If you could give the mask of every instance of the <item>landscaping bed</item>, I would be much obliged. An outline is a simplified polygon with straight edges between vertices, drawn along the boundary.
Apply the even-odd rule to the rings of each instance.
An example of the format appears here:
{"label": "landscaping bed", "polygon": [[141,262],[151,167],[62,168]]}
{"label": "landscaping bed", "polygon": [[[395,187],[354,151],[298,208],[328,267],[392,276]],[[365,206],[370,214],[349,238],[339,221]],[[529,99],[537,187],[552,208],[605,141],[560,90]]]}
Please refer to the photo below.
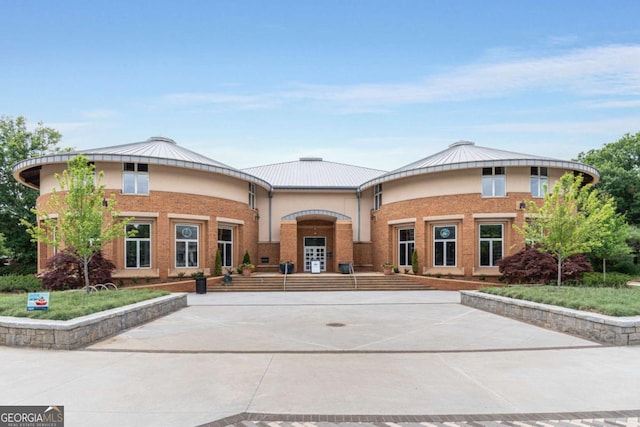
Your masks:
{"label": "landscaping bed", "polygon": [[[173,294],[160,293],[161,296],[134,303],[130,303],[116,308],[104,309],[67,320],[56,320],[37,318],[0,316],[0,345],[66,350],[75,349],[86,346],[103,339],[117,334],[129,328],[142,324],[183,308],[187,306],[187,293]],[[84,298],[92,298],[103,294],[125,294],[132,291],[104,291]],[[82,295],[82,291],[63,293]],[[2,295],[0,299],[4,299],[15,295]],[[26,297],[23,309],[26,311]],[[24,298],[26,294],[22,294],[18,297]]]}
{"label": "landscaping bed", "polygon": [[[636,304],[640,294],[640,289],[592,289],[570,288],[553,291],[546,288],[511,287],[484,289],[480,291],[461,291],[461,303],[465,305],[553,330],[574,335],[604,344],[615,345],[640,345],[640,317],[637,311]],[[530,301],[523,299],[527,293],[534,295],[547,295],[549,303]],[[601,307],[610,306],[615,313],[629,313],[621,316],[613,316],[596,312],[596,306]],[[574,304],[582,309],[569,308],[551,304]],[[509,296],[494,295],[487,292],[502,293]]]}

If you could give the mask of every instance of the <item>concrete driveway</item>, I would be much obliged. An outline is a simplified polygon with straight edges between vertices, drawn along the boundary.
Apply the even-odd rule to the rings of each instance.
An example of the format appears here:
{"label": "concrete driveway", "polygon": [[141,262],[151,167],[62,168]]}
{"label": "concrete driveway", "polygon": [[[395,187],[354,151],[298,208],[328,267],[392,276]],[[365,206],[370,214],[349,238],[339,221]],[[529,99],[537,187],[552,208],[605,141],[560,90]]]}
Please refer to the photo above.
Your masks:
{"label": "concrete driveway", "polygon": [[[253,413],[277,414],[260,426],[285,427],[286,414],[313,414],[317,417],[353,414],[388,415],[583,413],[590,411],[625,411],[626,415],[640,408],[640,347],[607,347],[459,305],[458,292],[423,291],[417,292],[238,293],[189,294],[189,307],[79,351],[53,351],[0,348],[1,405],[65,405],[66,426],[198,426],[238,414]],[[240,420],[237,425],[252,424]]]}

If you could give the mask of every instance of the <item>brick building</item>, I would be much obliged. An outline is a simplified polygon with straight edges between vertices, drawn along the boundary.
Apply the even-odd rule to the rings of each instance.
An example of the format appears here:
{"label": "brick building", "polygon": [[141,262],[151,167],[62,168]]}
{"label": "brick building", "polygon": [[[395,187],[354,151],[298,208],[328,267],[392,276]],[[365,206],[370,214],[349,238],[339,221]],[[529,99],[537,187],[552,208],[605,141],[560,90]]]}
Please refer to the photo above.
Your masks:
{"label": "brick building", "polygon": [[[390,261],[402,270],[411,268],[412,252],[417,250],[420,273],[460,276],[498,275],[496,261],[523,247],[523,240],[512,228],[524,221],[523,201],[541,200],[545,186],[551,187],[566,172],[583,174],[586,182],[597,182],[599,175],[592,167],[579,163],[482,147],[466,141],[457,142],[442,151],[390,172],[310,158],[240,170],[180,147],[171,138],[153,137],[146,141],[117,146],[44,156],[22,161],[14,167],[14,176],[20,183],[40,190],[39,205],[45,203],[56,184],[55,175],[65,170],[68,160],[79,153],[87,156],[103,174],[107,193],[116,195],[118,209],[125,216],[135,218],[130,226],[138,229],[137,236],[108,244],[104,254],[118,266],[114,277],[164,278],[190,274],[195,271],[212,272],[216,251],[221,251],[224,266],[234,268],[241,263],[243,254],[248,251],[258,271],[275,271],[281,261],[292,260],[296,272],[309,271],[313,260],[320,260],[321,271],[336,272],[341,263],[352,263],[356,271],[379,271],[383,262]],[[39,265],[54,253],[52,248],[39,245]]]}

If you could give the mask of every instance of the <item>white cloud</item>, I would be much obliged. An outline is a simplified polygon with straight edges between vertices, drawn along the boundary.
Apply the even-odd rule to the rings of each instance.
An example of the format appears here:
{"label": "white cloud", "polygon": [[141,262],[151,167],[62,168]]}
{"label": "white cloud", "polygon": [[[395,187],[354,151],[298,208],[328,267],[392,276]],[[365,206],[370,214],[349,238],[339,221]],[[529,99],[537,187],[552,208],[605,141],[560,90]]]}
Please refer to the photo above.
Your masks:
{"label": "white cloud", "polygon": [[212,105],[222,105],[241,109],[274,108],[288,103],[306,101],[334,104],[344,112],[378,111],[382,108],[395,105],[428,104],[439,102],[472,100],[486,98],[497,98],[528,90],[562,92],[584,97],[608,95],[640,95],[640,45],[611,45],[606,46],[572,50],[564,53],[543,57],[508,59],[501,62],[492,56],[492,62],[466,65],[426,77],[422,81],[378,84],[332,85],[298,83],[290,85],[290,89],[249,95],[226,93],[178,93],[165,96],[160,103],[165,105],[182,107]]}
{"label": "white cloud", "polygon": [[112,118],[117,116],[117,111],[108,109],[95,109],[93,110],[88,110],[80,112],[81,116],[87,119],[94,120],[102,120]]}

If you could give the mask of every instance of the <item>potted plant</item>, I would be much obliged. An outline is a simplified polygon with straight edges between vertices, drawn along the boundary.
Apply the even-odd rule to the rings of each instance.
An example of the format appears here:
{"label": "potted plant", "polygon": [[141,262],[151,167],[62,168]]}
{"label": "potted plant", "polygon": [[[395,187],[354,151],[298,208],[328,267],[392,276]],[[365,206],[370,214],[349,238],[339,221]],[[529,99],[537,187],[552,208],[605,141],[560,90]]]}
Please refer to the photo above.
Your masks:
{"label": "potted plant", "polygon": [[395,267],[393,263],[389,262],[386,262],[382,264],[383,272],[386,275],[392,275]]}
{"label": "potted plant", "polygon": [[191,274],[191,277],[195,279],[196,289],[196,293],[199,294],[206,294],[207,279],[202,271],[198,271]]}
{"label": "potted plant", "polygon": [[294,263],[290,260],[286,260],[284,261],[280,261],[279,266],[280,273],[285,274],[292,274],[294,269]]}
{"label": "potted plant", "polygon": [[339,270],[339,272],[343,274],[350,274],[352,267],[352,263],[350,262],[341,262],[338,264]]}
{"label": "potted plant", "polygon": [[249,276],[255,269],[255,265],[254,265],[250,263],[243,263],[238,266],[238,271],[244,276]]}

